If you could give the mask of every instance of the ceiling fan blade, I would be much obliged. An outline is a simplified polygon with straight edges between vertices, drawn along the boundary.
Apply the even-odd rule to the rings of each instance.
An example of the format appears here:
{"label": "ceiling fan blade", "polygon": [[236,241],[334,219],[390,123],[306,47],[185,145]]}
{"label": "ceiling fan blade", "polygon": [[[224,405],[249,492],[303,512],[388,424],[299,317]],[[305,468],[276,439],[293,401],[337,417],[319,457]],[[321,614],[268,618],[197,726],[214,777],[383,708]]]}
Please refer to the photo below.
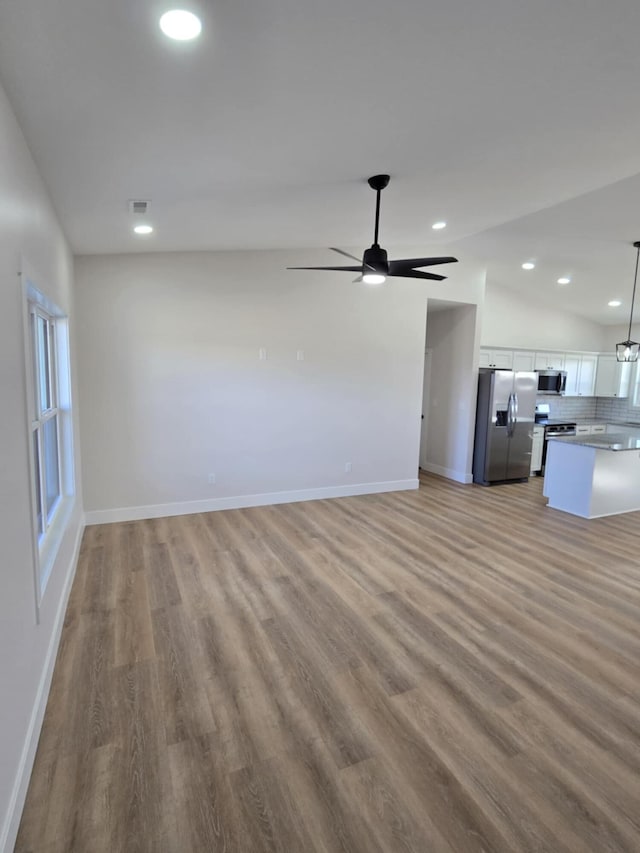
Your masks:
{"label": "ceiling fan blade", "polygon": [[395,273],[403,269],[411,269],[449,263],[457,262],[457,259],[453,257],[427,257],[423,258],[400,259],[389,262],[390,271]]}
{"label": "ceiling fan blade", "polygon": [[406,277],[440,281],[446,279],[446,276],[415,270],[408,269],[404,271],[389,271],[388,275],[391,277]]}
{"label": "ceiling fan blade", "polygon": [[341,271],[362,272],[362,263],[357,266],[323,266],[301,267],[288,267],[287,270],[324,270]]}
{"label": "ceiling fan blade", "polygon": [[[342,250],[335,247],[329,247],[334,251],[339,253],[354,260],[359,261],[360,259]],[[364,264],[361,266],[365,266],[372,270],[375,268],[369,264]]]}
{"label": "ceiling fan blade", "polygon": [[340,249],[335,247],[329,247],[332,251],[336,252],[346,257],[361,263],[361,259],[358,258],[352,255],[351,254]]}

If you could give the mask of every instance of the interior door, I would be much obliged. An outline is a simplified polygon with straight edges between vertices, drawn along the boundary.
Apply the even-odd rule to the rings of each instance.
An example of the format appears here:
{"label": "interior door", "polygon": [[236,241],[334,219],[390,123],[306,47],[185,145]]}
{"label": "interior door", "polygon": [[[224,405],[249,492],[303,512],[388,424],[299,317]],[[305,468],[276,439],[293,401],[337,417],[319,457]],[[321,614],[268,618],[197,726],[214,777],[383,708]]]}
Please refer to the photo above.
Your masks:
{"label": "interior door", "polygon": [[420,440],[419,467],[426,471],[427,459],[427,442],[428,418],[430,395],[430,386],[431,368],[432,350],[428,348],[425,352],[423,380],[422,415]]}

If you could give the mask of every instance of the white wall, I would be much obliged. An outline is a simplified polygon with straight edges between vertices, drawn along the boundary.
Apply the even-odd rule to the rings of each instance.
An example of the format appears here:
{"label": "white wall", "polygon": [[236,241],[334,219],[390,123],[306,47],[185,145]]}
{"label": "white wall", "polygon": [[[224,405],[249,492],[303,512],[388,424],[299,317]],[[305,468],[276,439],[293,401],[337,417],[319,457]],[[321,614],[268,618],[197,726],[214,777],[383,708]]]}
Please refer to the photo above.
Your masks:
{"label": "white wall", "polygon": [[472,482],[472,463],[477,385],[478,351],[481,320],[481,307],[476,305],[465,305],[428,313],[426,345],[432,350],[430,396],[428,403],[427,449],[427,470],[466,483]]}
{"label": "white wall", "polygon": [[[607,326],[603,328],[603,351],[615,354],[616,343],[627,340],[629,331],[629,325],[627,320],[627,324]],[[631,339],[635,341],[640,341],[640,323],[633,322],[631,334]]]}
{"label": "white wall", "polygon": [[[83,257],[76,260],[84,495],[90,521],[222,507],[271,500],[415,486],[417,477],[426,304],[427,294],[441,291],[441,285],[400,279],[376,289],[352,282],[352,275],[286,271],[286,265],[327,263],[326,252],[292,253],[275,251]],[[465,294],[470,271],[461,270],[453,289]],[[267,361],[257,358],[261,346],[267,350]],[[208,484],[208,473],[215,472],[216,484]],[[304,350],[304,362],[296,359],[297,350]]]}
{"label": "white wall", "polygon": [[518,292],[492,283],[488,279],[483,315],[481,342],[483,346],[502,346],[507,347],[593,351],[599,351],[603,343],[604,327],[576,315],[558,311],[552,306],[542,305],[538,302],[528,300]]}
{"label": "white wall", "polygon": [[82,524],[81,500],[78,492],[74,511],[42,600],[39,625],[36,619],[30,503],[29,449],[26,410],[22,299],[22,290],[18,275],[24,257],[30,269],[37,272],[35,284],[61,308],[72,315],[72,259],[45,190],[3,90],[0,88],[0,394],[3,403],[0,448],[1,491],[0,496],[1,587],[0,598],[0,681],[2,696],[0,703],[0,850],[12,850],[37,742],[68,589],[75,562],[75,550]]}

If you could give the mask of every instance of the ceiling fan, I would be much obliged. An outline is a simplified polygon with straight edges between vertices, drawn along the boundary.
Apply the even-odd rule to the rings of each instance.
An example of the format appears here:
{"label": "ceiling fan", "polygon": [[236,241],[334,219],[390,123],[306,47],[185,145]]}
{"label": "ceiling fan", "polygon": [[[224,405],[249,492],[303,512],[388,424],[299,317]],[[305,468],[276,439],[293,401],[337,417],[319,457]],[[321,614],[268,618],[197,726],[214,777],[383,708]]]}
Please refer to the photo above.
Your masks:
{"label": "ceiling fan", "polygon": [[368,183],[371,188],[376,191],[376,209],[375,218],[374,241],[370,248],[365,249],[361,263],[357,257],[333,246],[331,249],[336,252],[358,262],[358,266],[295,267],[286,268],[292,270],[320,270],[347,271],[360,273],[355,282],[363,281],[368,284],[381,284],[389,277],[405,277],[432,280],[444,280],[446,276],[422,271],[418,268],[456,262],[456,257],[429,257],[393,260],[389,261],[387,257],[387,252],[379,245],[378,239],[381,191],[389,184],[390,175],[377,175],[369,178]]}

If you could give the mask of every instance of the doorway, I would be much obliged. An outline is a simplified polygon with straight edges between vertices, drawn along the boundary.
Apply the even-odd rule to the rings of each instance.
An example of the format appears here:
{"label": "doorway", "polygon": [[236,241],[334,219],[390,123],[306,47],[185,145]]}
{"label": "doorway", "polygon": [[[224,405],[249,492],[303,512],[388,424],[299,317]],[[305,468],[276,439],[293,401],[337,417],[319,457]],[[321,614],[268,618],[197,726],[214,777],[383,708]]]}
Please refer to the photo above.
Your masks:
{"label": "doorway", "polygon": [[419,460],[419,467],[423,470],[427,470],[427,441],[428,423],[431,371],[432,349],[428,347],[425,351],[424,361],[423,384],[421,426]]}

